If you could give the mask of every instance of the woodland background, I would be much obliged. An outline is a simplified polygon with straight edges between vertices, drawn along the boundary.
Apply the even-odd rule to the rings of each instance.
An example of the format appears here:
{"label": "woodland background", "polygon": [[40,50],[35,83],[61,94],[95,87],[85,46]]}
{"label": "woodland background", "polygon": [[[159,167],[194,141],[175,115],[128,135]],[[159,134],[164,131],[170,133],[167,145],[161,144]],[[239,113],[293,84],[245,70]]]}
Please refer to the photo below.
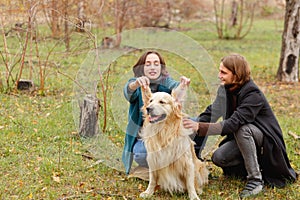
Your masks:
{"label": "woodland background", "polygon": [[[127,118],[127,106],[122,94],[113,92],[123,88],[120,80],[126,75],[132,73],[132,66],[144,50],[134,49],[130,54],[122,56],[99,74],[99,82],[95,88],[95,93],[100,100],[99,115],[99,130],[105,138],[89,139],[82,138],[78,133],[78,105],[75,88],[77,84],[78,72],[83,66],[90,51],[101,49],[115,50],[124,48],[120,35],[123,31],[143,27],[153,27],[174,30],[184,34],[198,42],[207,51],[217,68],[220,58],[232,52],[240,53],[246,57],[251,65],[252,77],[266,95],[281,125],[286,143],[288,155],[295,170],[299,172],[300,154],[299,133],[300,89],[298,81],[281,81],[278,77],[282,47],[282,36],[284,32],[286,2],[282,0],[246,1],[200,0],[176,0],[172,1],[144,0],[61,0],[32,0],[28,1],[16,0],[5,0],[0,3],[1,12],[0,21],[1,32],[0,49],[0,151],[1,161],[0,168],[1,174],[0,199],[138,199],[140,193],[146,189],[147,182],[133,178],[128,178],[118,166],[122,166],[120,159],[115,157],[121,153],[124,142],[124,128]],[[165,51],[161,51],[169,67],[180,73],[192,78],[191,88],[198,93],[197,101],[193,102],[195,107],[190,108],[189,113],[195,115],[200,113],[211,100],[202,77],[196,74],[192,66],[179,56]],[[211,172],[210,182],[201,196],[202,199],[236,199],[245,182],[237,179],[225,179],[220,169],[211,164],[208,154],[206,158]],[[254,199],[300,199],[300,180],[282,189],[270,188]],[[187,199],[186,194],[176,194],[172,196],[162,191],[156,191],[155,199]],[[121,104],[116,112],[116,100]],[[103,141],[115,146],[103,146]],[[112,164],[105,161],[115,159]]]}

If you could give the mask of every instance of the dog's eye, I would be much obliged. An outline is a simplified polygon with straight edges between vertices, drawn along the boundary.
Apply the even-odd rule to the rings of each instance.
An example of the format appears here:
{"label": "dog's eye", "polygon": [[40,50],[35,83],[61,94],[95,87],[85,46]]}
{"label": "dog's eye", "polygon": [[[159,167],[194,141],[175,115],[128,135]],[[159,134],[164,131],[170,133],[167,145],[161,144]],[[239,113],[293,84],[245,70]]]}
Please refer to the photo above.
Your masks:
{"label": "dog's eye", "polygon": [[151,103],[153,100],[152,98],[149,102]]}
{"label": "dog's eye", "polygon": [[160,104],[165,104],[167,102],[160,100],[162,101],[159,101]]}

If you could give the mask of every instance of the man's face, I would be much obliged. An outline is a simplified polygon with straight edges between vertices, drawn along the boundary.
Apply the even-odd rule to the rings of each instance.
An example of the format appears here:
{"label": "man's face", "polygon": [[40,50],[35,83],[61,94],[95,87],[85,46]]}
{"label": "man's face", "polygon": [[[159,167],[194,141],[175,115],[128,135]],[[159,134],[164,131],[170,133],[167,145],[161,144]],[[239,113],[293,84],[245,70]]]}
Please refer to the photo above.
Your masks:
{"label": "man's face", "polygon": [[224,66],[222,62],[220,64],[218,77],[220,80],[222,85],[228,85],[233,83],[235,76],[231,71]]}

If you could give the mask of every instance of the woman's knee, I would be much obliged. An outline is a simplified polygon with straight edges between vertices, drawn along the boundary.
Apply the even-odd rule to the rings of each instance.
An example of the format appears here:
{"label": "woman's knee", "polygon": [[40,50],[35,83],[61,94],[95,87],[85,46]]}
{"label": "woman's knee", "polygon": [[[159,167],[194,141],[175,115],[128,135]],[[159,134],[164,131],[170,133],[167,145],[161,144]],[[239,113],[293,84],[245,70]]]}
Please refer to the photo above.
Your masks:
{"label": "woman's knee", "polygon": [[147,160],[146,161],[147,157],[147,152],[143,142],[140,140],[138,140],[135,144],[133,148],[133,158],[137,164],[143,167],[148,167]]}
{"label": "woman's knee", "polygon": [[147,161],[146,157],[147,159],[147,153],[134,153],[134,159],[136,163],[140,166],[144,167],[148,167]]}

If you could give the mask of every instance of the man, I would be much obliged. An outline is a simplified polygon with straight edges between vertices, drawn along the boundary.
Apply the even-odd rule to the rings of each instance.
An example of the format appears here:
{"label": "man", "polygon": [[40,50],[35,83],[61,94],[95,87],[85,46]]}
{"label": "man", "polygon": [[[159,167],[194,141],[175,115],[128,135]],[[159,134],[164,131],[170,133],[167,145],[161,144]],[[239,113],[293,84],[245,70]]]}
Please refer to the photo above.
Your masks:
{"label": "man", "polygon": [[[191,128],[198,133],[198,136],[215,135],[221,134],[226,137],[220,144],[218,149],[214,153],[212,157],[213,163],[222,168],[225,175],[247,176],[247,183],[240,195],[241,198],[259,194],[263,189],[264,181],[272,186],[283,187],[290,181],[296,181],[296,174],[290,165],[287,155],[281,129],[275,116],[268,102],[263,94],[251,78],[249,64],[243,56],[236,54],[232,54],[221,59],[218,76],[221,82],[216,98],[212,104],[208,106],[204,112],[199,115],[199,123],[189,119],[183,119],[184,128]],[[222,116],[223,121],[217,122]]]}

